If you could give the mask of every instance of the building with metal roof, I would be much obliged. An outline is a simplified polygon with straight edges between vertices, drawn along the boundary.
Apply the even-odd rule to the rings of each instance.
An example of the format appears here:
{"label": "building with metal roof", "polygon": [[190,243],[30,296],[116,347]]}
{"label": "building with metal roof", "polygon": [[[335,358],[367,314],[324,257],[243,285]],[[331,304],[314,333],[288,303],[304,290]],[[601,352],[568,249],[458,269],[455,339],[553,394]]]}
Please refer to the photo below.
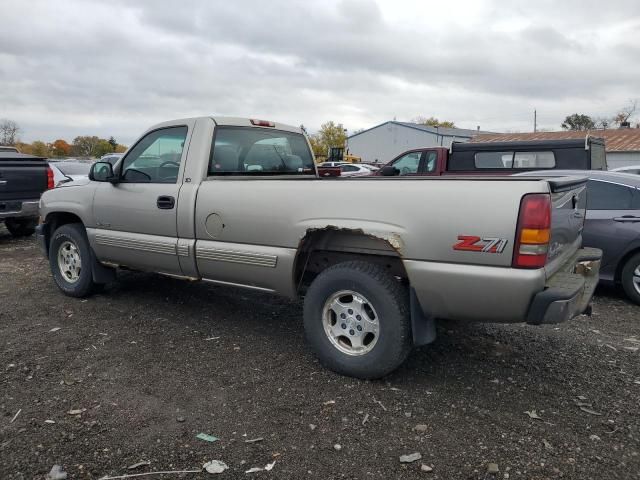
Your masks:
{"label": "building with metal roof", "polygon": [[476,130],[457,128],[436,127],[406,122],[388,121],[354,134],[348,137],[348,145],[349,153],[361,157],[363,162],[374,164],[385,164],[403,152],[413,149],[426,147],[439,146],[449,147],[452,142],[469,142],[473,136],[483,132]]}

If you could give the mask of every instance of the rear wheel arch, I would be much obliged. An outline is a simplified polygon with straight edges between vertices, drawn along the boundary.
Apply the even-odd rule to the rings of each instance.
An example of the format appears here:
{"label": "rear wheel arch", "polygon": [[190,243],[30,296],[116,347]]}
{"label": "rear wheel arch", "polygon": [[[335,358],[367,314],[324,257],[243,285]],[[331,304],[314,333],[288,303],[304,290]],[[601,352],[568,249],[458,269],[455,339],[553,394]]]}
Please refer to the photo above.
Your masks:
{"label": "rear wheel arch", "polygon": [[400,248],[402,242],[398,235],[392,239],[365,232],[360,229],[351,229],[331,227],[308,230],[300,242],[293,269],[294,285],[298,291],[302,288],[308,286],[315,277],[323,271],[332,266],[347,261],[364,261],[378,265],[386,269],[393,275],[400,278],[403,282],[408,283],[408,275],[402,260]]}

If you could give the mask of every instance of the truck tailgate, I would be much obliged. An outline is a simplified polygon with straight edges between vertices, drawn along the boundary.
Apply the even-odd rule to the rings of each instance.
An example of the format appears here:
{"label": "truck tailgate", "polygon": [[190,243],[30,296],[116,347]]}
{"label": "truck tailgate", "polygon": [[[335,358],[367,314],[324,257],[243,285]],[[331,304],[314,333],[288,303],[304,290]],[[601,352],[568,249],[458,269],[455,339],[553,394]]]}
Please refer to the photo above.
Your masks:
{"label": "truck tailgate", "polygon": [[547,278],[556,273],[569,258],[581,247],[582,239],[582,232],[585,218],[587,193],[586,188],[587,177],[563,177],[555,179],[548,179],[551,193],[552,206],[551,225],[551,235],[546,267]]}
{"label": "truck tailgate", "polygon": [[33,160],[10,160],[0,159],[0,201],[39,199],[41,195],[47,188],[47,165],[46,161],[37,159]]}

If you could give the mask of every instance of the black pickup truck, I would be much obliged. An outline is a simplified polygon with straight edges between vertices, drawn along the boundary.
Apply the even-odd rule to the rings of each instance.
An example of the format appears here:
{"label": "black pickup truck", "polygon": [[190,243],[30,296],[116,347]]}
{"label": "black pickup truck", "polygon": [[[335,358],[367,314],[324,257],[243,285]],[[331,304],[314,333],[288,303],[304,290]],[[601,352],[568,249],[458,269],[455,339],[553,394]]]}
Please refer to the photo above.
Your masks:
{"label": "black pickup truck", "polygon": [[33,235],[38,218],[38,207],[41,194],[54,186],[53,173],[45,158],[9,151],[0,151],[0,221],[4,221],[6,227],[14,237]]}

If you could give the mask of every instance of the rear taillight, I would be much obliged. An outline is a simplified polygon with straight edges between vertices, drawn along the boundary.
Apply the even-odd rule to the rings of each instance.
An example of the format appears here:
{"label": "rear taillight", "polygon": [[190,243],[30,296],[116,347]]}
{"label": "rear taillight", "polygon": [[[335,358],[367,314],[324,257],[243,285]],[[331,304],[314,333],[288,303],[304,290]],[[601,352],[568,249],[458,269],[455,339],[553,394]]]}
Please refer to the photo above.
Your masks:
{"label": "rear taillight", "polygon": [[523,197],[520,207],[513,260],[513,268],[540,268],[545,266],[547,257],[551,233],[551,202],[549,194],[528,194]]}
{"label": "rear taillight", "polygon": [[52,189],[55,187],[54,182],[54,174],[52,170],[49,166],[46,167],[47,175],[47,189]]}

